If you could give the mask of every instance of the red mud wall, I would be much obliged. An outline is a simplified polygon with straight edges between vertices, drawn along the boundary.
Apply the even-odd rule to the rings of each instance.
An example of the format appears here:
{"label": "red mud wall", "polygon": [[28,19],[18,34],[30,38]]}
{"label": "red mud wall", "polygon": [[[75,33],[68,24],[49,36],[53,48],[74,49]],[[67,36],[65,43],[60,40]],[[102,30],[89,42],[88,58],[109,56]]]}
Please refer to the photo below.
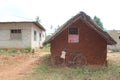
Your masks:
{"label": "red mud wall", "polygon": [[[106,62],[107,48],[107,44],[105,40],[95,31],[92,29],[87,25],[80,20],[77,21],[68,27],[79,27],[79,43],[68,43],[68,28],[64,30],[64,31],[51,41],[51,54],[52,56],[57,55],[61,55],[61,51],[65,49],[69,52],[78,52],[84,54],[84,56],[86,56],[88,66],[89,64],[92,65],[101,65],[105,63]],[[60,61],[56,62],[59,63],[59,62]],[[70,58],[69,56],[68,58]]]}

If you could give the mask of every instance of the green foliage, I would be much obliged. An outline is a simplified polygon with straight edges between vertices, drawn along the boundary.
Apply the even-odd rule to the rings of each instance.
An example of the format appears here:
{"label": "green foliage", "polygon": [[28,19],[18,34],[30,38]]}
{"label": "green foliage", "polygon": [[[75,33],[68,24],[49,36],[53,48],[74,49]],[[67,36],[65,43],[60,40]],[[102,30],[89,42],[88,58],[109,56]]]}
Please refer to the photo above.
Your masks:
{"label": "green foliage", "polygon": [[12,48],[8,50],[8,53],[16,53],[18,51],[16,50],[18,49]]}
{"label": "green foliage", "polygon": [[30,48],[32,47],[28,47],[24,49],[25,54],[26,53],[30,53],[32,49]]}
{"label": "green foliage", "polygon": [[42,49],[37,50],[37,52],[50,52],[50,44],[46,44]]}
{"label": "green foliage", "polygon": [[47,35],[46,38],[46,40],[51,39],[49,38],[53,35]]}
{"label": "green foliage", "polygon": [[35,19],[37,21],[35,22],[40,22],[40,19],[38,15]]}
{"label": "green foliage", "polygon": [[102,30],[104,30],[103,24],[100,19],[101,18],[99,18],[96,16],[94,16],[94,19],[93,19]]}
{"label": "green foliage", "polygon": [[48,44],[43,47],[47,48],[50,48],[50,44]]}
{"label": "green foliage", "polygon": [[22,50],[18,50],[15,48],[7,49],[9,50],[0,49],[0,54],[9,55],[15,54],[18,53],[16,54],[23,53],[30,53],[32,49],[29,47],[26,48]]}
{"label": "green foliage", "polygon": [[5,53],[6,51],[7,50],[1,49],[0,48],[0,53]]}

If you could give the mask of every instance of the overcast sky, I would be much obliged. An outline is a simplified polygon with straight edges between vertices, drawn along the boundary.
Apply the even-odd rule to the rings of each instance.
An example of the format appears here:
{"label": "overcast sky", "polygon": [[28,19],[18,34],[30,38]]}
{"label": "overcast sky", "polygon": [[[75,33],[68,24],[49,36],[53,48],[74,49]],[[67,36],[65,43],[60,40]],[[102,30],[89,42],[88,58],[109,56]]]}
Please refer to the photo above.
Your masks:
{"label": "overcast sky", "polygon": [[77,14],[78,12],[83,11],[87,14],[93,18],[95,15],[100,18],[103,23],[104,27],[104,28],[109,29],[119,29],[120,31],[120,0],[0,0],[0,21],[28,21],[35,20],[36,16],[39,16],[41,21],[41,23],[47,30],[49,32],[50,27],[52,24],[54,29],[56,26],[64,24],[65,22],[73,16]]}

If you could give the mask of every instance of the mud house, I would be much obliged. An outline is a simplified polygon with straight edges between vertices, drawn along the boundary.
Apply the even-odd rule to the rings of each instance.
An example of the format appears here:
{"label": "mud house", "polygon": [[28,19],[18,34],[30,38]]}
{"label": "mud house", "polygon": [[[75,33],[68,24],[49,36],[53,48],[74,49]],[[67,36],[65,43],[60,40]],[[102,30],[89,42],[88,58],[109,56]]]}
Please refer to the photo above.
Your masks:
{"label": "mud house", "polygon": [[37,48],[43,47],[42,46],[42,44],[45,39],[45,30],[44,28],[40,23],[36,22],[0,22],[0,48],[19,48],[17,49],[21,48],[19,49],[24,48],[31,47],[32,49]]}
{"label": "mud house", "polygon": [[[51,57],[52,63],[57,65],[58,64],[62,64],[62,61],[64,61],[60,58],[64,58],[65,59],[65,63],[68,64],[72,61],[73,61],[74,56],[73,55],[81,54],[85,58],[87,65],[101,65],[106,64],[107,50],[107,45],[113,45],[117,43],[111,38],[107,32],[105,32],[99,28],[97,24],[87,15],[83,12],[81,12],[79,13],[70,19],[64,24],[63,25],[59,30],[54,33],[52,37],[51,37],[43,43],[51,43]],[[57,56],[57,58],[54,57]],[[62,55],[65,54],[64,56]]]}

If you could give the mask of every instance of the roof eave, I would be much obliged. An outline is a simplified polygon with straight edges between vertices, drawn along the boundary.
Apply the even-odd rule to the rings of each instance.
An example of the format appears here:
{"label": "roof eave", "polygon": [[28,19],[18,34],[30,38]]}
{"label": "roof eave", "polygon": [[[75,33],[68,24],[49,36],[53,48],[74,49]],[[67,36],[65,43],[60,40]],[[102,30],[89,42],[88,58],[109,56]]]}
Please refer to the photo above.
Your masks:
{"label": "roof eave", "polygon": [[33,22],[34,24],[38,26],[38,27],[44,31],[46,31],[44,27],[38,22]]}

